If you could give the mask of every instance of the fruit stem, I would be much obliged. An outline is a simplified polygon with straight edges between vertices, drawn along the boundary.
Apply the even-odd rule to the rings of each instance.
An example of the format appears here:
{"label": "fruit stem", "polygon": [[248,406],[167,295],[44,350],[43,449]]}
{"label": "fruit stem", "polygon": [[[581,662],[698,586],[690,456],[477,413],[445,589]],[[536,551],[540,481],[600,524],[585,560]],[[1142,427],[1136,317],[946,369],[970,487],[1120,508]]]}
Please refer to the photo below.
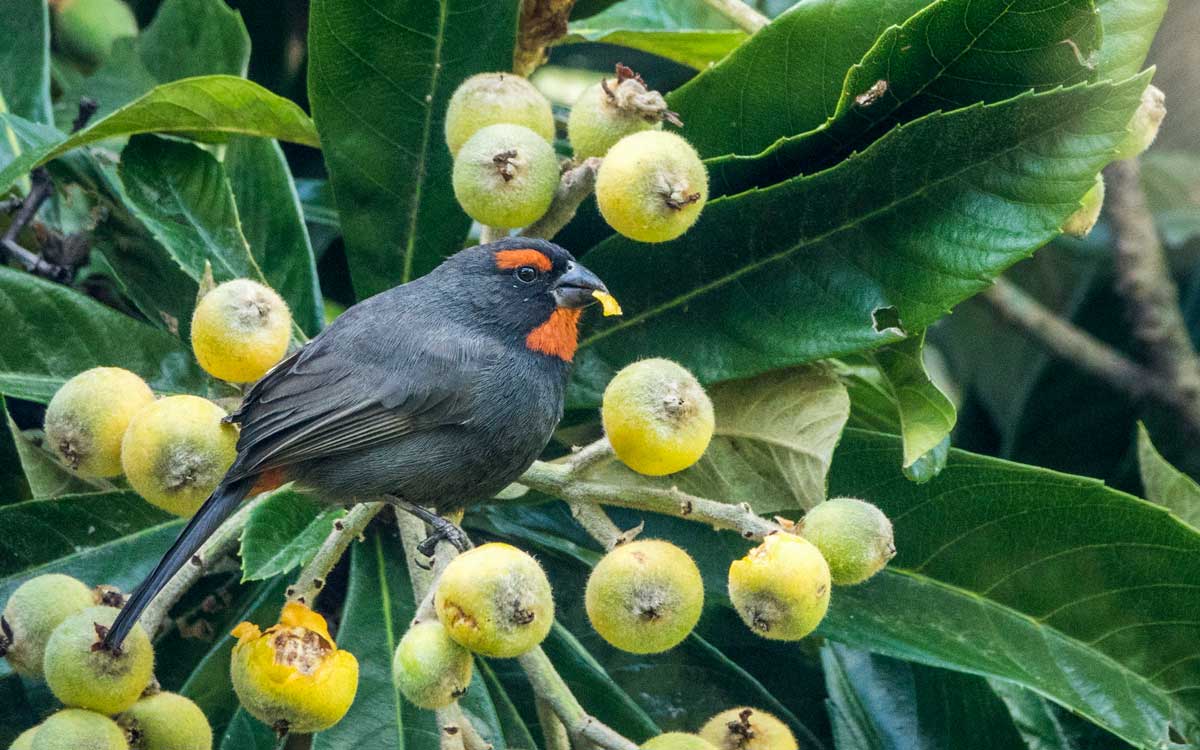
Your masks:
{"label": "fruit stem", "polygon": [[508,232],[507,228],[485,225],[482,227],[480,240],[481,244],[485,244],[497,241],[508,236]]}
{"label": "fruit stem", "polygon": [[549,703],[539,697],[535,697],[535,711],[543,736],[545,750],[571,750],[570,741],[566,728],[553,710]]}
{"label": "fruit stem", "polygon": [[527,227],[521,232],[522,236],[538,238],[551,239],[569,223],[582,203],[594,190],[596,175],[602,160],[598,157],[590,157],[580,164],[563,173],[551,204],[546,213],[537,221]]}
{"label": "fruit stem", "polygon": [[330,573],[340,560],[352,541],[360,537],[368,524],[388,504],[384,502],[357,504],[343,517],[336,522],[333,529],[310,562],[303,568],[294,585],[287,590],[288,601],[296,601],[311,607],[323,589]]}
{"label": "fruit stem", "polygon": [[540,645],[520,656],[518,660],[531,684],[536,697],[547,704],[563,725],[577,747],[586,747],[590,744],[605,750],[636,750],[637,745],[596,719],[585,711],[557,671]]}
{"label": "fruit stem", "polygon": [[594,539],[606,550],[611,550],[623,541],[627,541],[624,534],[598,503],[590,502],[569,502],[569,508],[573,519]]}
{"label": "fruit stem", "polygon": [[709,6],[732,21],[738,26],[749,33],[753,34],[770,23],[768,18],[740,0],[704,0]]}
{"label": "fruit stem", "polygon": [[615,458],[615,453],[610,441],[605,436],[581,448],[573,448],[572,454],[560,463],[568,468],[572,477],[579,477],[602,465],[607,463]]}

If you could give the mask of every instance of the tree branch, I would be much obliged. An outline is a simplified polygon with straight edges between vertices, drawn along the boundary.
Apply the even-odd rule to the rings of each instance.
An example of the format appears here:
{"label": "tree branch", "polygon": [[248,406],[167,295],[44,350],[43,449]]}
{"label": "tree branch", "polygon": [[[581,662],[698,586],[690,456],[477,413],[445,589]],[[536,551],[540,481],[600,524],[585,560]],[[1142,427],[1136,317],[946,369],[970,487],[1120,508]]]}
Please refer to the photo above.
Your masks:
{"label": "tree branch", "polygon": [[771,22],[768,18],[740,0],[704,0],[709,6],[731,20],[742,29],[753,34]]}
{"label": "tree branch", "polygon": [[288,588],[286,594],[289,601],[296,601],[311,607],[324,587],[330,572],[339,562],[352,541],[360,536],[370,522],[387,504],[384,501],[356,505],[342,518],[335,522],[334,527],[312,560],[303,568],[294,585]]}
{"label": "tree branch", "polygon": [[571,750],[570,741],[566,728],[555,713],[549,703],[540,697],[535,697],[535,710],[542,733],[544,744],[544,750]]}
{"label": "tree branch", "polygon": [[563,724],[576,746],[584,747],[589,742],[604,750],[636,750],[636,745],[587,713],[579,703],[542,649],[536,648],[517,658],[529,680],[538,699],[544,701]]}
{"label": "tree branch", "polygon": [[594,190],[596,175],[602,160],[597,157],[590,157],[580,164],[563,173],[552,202],[545,215],[522,231],[522,236],[551,239],[574,217],[580,205]]}

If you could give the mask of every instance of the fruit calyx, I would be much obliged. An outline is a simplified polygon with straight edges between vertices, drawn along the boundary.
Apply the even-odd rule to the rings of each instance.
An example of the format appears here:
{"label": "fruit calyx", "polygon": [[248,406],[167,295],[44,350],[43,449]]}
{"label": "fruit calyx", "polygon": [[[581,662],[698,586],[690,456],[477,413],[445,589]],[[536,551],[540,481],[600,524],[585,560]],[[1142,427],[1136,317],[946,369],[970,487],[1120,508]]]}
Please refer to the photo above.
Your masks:
{"label": "fruit calyx", "polygon": [[684,125],[677,114],[669,109],[662,95],[657,91],[649,90],[641,77],[627,66],[617,62],[615,69],[617,82],[610,87],[608,80],[602,80],[600,84],[609,104],[625,113],[638,116],[647,122],[655,123],[665,121],[680,128]]}

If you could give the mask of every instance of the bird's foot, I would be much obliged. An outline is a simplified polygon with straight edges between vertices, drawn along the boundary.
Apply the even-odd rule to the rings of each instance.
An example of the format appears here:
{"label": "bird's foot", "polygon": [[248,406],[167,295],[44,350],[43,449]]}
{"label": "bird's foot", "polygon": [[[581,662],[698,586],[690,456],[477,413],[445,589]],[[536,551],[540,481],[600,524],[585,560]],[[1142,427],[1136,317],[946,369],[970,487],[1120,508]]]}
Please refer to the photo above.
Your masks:
{"label": "bird's foot", "polygon": [[466,551],[473,546],[465,532],[458,526],[438,516],[437,523],[431,523],[434,532],[416,547],[419,552],[427,557],[432,557],[439,542],[445,541],[452,545],[461,553]]}

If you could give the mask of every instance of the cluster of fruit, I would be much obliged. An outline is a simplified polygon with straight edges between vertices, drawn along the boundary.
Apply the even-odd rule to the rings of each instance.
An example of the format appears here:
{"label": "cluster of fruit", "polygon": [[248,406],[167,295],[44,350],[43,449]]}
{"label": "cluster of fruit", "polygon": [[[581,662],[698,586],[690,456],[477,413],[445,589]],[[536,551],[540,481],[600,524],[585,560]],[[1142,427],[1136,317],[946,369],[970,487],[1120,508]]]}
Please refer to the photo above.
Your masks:
{"label": "cluster of fruit", "polygon": [[798,744],[793,734],[784,723],[770,713],[749,707],[738,707],[722,711],[708,720],[697,734],[681,732],[669,732],[656,736],[642,745],[642,750],[798,750]]}
{"label": "cluster of fruit", "polygon": [[[70,471],[88,478],[110,478],[124,474],[132,488],[147,501],[171,513],[185,517],[192,516],[222,478],[236,456],[237,429],[223,421],[227,414],[217,403],[192,395],[177,395],[156,399],[149,386],[134,373],[115,367],[97,367],[74,376],[59,389],[48,406],[44,421],[45,445]],[[204,295],[198,303],[191,324],[192,348],[200,365],[215,377],[237,384],[256,381],[285,355],[291,336],[291,316],[285,302],[271,289],[251,280],[239,279],[221,284]]]}
{"label": "cluster of fruit", "polygon": [[199,707],[183,696],[159,690],[153,679],[154,654],[150,639],[141,625],[134,628],[118,653],[97,647],[107,627],[113,622],[123,597],[109,587],[90,588],[68,575],[44,574],[25,582],[13,594],[4,607],[0,649],[15,672],[31,679],[43,679],[55,697],[67,706],[18,737],[9,750],[128,750],[211,750],[212,734],[208,721]]}
{"label": "cluster of fruit", "polygon": [[[695,223],[708,196],[707,171],[695,150],[681,136],[661,130],[664,121],[680,124],[659,93],[646,88],[644,81],[623,66],[618,66],[616,78],[604,80],[587,89],[572,108],[566,129],[575,161],[603,156],[595,181],[596,202],[605,221],[620,234],[642,242],[662,242],[678,237]],[[446,142],[454,158],[452,181],[455,195],[464,212],[480,223],[499,228],[526,227],[546,215],[558,189],[561,167],[554,149],[555,125],[550,102],[525,79],[510,73],[484,73],[469,78],[453,93],[445,117]]]}

